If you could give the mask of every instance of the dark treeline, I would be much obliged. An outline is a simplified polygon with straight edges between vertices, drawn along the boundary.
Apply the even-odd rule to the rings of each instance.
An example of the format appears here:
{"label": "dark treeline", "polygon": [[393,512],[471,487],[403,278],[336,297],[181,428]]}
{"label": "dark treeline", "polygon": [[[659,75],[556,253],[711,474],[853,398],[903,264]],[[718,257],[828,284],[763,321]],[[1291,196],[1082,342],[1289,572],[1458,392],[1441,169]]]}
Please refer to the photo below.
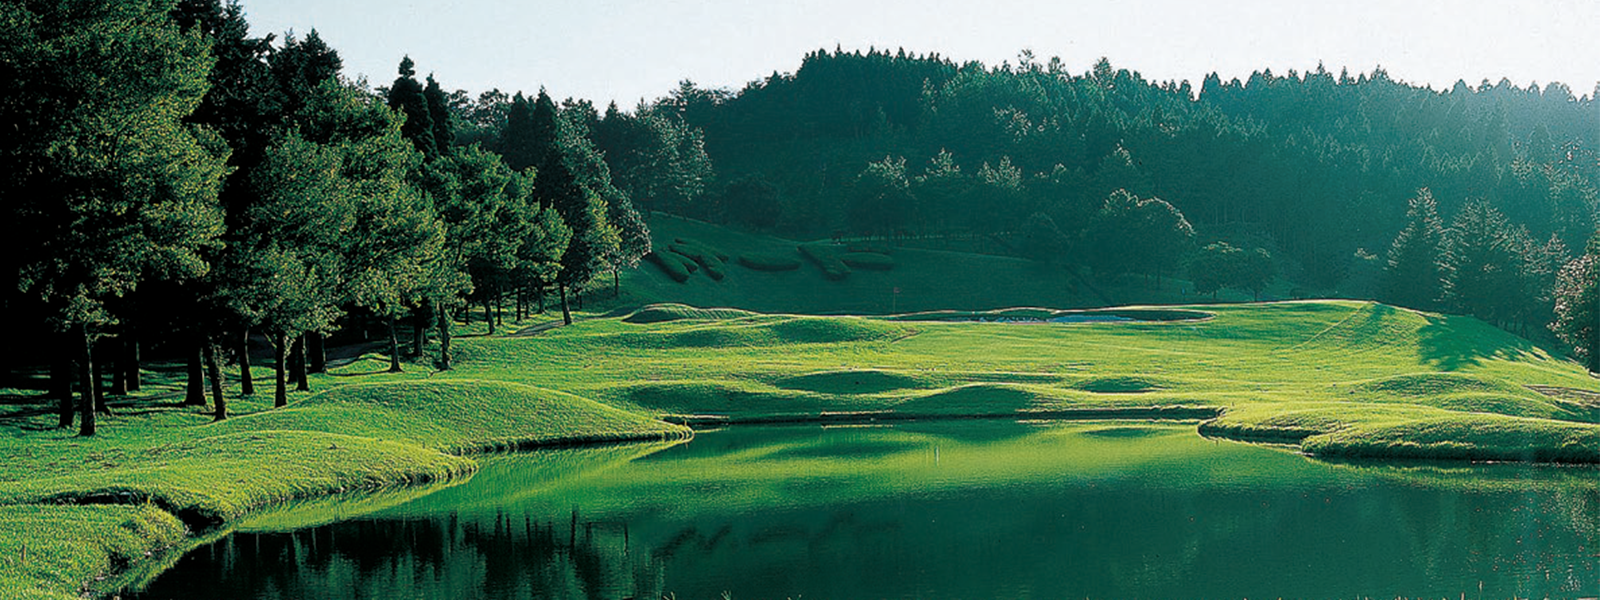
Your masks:
{"label": "dark treeline", "polygon": [[[285,405],[289,385],[308,390],[307,372],[324,371],[327,336],[357,330],[386,336],[391,371],[401,371],[403,355],[450,367],[450,325],[480,304],[492,334],[513,298],[517,312],[545,309],[547,291],[557,292],[565,320],[591,281],[637,264],[650,250],[649,232],[628,197],[635,188],[647,199],[670,193],[650,174],[681,158],[649,144],[651,135],[687,135],[679,119],[655,123],[649,114],[600,116],[585,102],[556,103],[544,92],[483,103],[444,90],[431,74],[420,81],[411,59],[401,60],[395,81],[377,89],[342,78],[339,54],[316,35],[252,38],[239,5],[218,0],[31,0],[0,5],[0,76],[15,85],[0,102],[0,202],[4,207],[5,271],[17,282],[0,296],[24,344],[11,343],[9,373],[47,360],[62,425],[93,436],[97,414],[110,413],[104,397],[137,390],[151,349],[188,365],[186,404],[205,405],[208,381],[216,420],[228,416],[221,372],[226,361],[238,366],[243,394],[253,394],[249,361],[251,340],[270,342],[274,357],[276,406]],[[594,140],[627,135],[638,165],[626,165],[618,188]],[[412,340],[398,339],[403,321],[411,322]],[[698,152],[698,139],[670,142]]]}
{"label": "dark treeline", "polygon": [[1156,83],[1101,60],[1086,74],[1067,73],[1059,60],[1037,61],[1030,53],[999,67],[904,53],[819,51],[809,55],[794,74],[774,74],[735,93],[700,89],[689,83],[661,102],[699,130],[724,182],[699,205],[674,208],[692,215],[800,236],[982,237],[999,241],[990,248],[1060,263],[1103,277],[1139,272],[1156,277],[1191,266],[1200,293],[1227,286],[1260,294],[1279,275],[1300,293],[1371,297],[1414,307],[1469,313],[1525,333],[1542,335],[1551,319],[1557,270],[1584,250],[1596,227],[1596,105],[1594,97],[1577,98],[1562,83],[1522,88],[1504,80],[1437,91],[1396,81],[1380,69],[1361,74],[1259,72],[1243,82],[1207,77],[1197,91],[1186,83]]}

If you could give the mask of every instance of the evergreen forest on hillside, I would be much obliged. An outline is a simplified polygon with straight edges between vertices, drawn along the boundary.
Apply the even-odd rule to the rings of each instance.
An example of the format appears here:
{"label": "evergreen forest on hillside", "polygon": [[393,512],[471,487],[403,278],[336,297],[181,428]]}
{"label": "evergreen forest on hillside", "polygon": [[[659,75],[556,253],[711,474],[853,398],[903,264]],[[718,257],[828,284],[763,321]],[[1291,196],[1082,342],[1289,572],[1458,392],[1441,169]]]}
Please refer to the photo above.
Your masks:
{"label": "evergreen forest on hillside", "polygon": [[[899,51],[816,51],[793,74],[773,74],[734,92],[683,84],[658,100],[628,109],[531,92],[456,92],[405,57],[391,82],[351,81],[337,53],[316,34],[251,37],[241,7],[217,0],[5,4],[0,66],[18,90],[0,102],[0,121],[12,131],[0,144],[6,271],[15,282],[0,298],[33,346],[11,345],[13,370],[48,362],[61,423],[91,435],[107,394],[138,389],[141,345],[188,362],[190,404],[205,405],[205,378],[215,381],[231,353],[249,390],[248,340],[263,335],[273,347],[277,400],[324,368],[324,337],[349,329],[386,333],[391,371],[408,355],[450,368],[450,325],[472,306],[523,313],[556,301],[570,323],[570,304],[618,290],[620,273],[652,255],[646,214],[672,214],[804,240],[847,238],[1021,257],[1094,281],[1135,281],[1157,290],[1174,278],[1197,297],[1230,287],[1256,298],[1353,297],[1474,316],[1539,340],[1554,334],[1593,362],[1596,201],[1595,100],[1558,83],[1521,87],[1506,80],[1434,90],[1397,81],[1385,73],[1259,72],[1246,81],[1152,82],[1103,60],[1081,75],[1024,51],[1015,64],[985,65]],[[216,419],[228,415],[220,387],[213,386]]]}

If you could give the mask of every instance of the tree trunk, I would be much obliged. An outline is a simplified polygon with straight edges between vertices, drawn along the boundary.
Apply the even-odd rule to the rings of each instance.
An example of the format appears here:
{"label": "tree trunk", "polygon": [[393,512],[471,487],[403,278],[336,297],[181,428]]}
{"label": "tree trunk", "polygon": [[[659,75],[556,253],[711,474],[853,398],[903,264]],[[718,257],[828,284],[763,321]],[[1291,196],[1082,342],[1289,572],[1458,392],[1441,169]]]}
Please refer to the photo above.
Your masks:
{"label": "tree trunk", "polygon": [[390,364],[388,372],[393,373],[403,372],[401,365],[397,329],[397,318],[391,314],[387,317]]}
{"label": "tree trunk", "polygon": [[142,383],[141,370],[141,360],[140,345],[136,327],[130,320],[124,330],[126,338],[122,363],[120,366],[124,373],[126,388],[129,393],[139,391]]}
{"label": "tree trunk", "polygon": [[493,336],[496,332],[496,323],[490,308],[491,303],[489,290],[486,289],[483,295],[483,303],[485,319],[488,325],[488,335]]}
{"label": "tree trunk", "polygon": [[306,335],[302,334],[294,339],[289,358],[289,365],[291,382],[295,384],[297,391],[310,391],[307,373],[306,348]]}
{"label": "tree trunk", "polygon": [[197,343],[201,339],[200,335],[195,335],[189,341],[193,344],[186,348],[187,376],[185,392],[185,400],[182,405],[189,406],[205,406],[204,378],[202,368],[202,343]]}
{"label": "tree trunk", "polygon": [[503,326],[503,293],[501,288],[497,286],[493,295],[493,311],[496,324]]}
{"label": "tree trunk", "polygon": [[309,362],[308,367],[308,373],[327,374],[326,346],[324,336],[319,332],[308,332],[306,336],[308,358]]}
{"label": "tree trunk", "polygon": [[613,298],[620,298],[620,269],[613,267],[613,278],[614,282],[613,293]]}
{"label": "tree trunk", "polygon": [[412,312],[412,323],[413,329],[412,334],[412,355],[415,359],[419,359],[424,355],[426,343],[427,325],[430,321],[429,314],[432,310],[431,302],[425,300]]}
{"label": "tree trunk", "polygon": [[91,373],[95,411],[101,414],[109,415],[112,414],[110,409],[106,402],[103,383],[103,377],[98,363],[93,363],[93,367]]}
{"label": "tree trunk", "polygon": [[241,382],[241,395],[248,396],[254,394],[254,385],[251,373],[251,368],[249,346],[250,332],[247,326],[243,331],[237,351]]}
{"label": "tree trunk", "polygon": [[493,335],[496,331],[496,324],[491,307],[492,303],[490,289],[486,287],[482,298],[485,321],[489,324],[488,334]]}
{"label": "tree trunk", "polygon": [[226,419],[226,400],[223,387],[221,370],[217,356],[218,351],[215,345],[208,339],[203,344],[203,360],[209,378],[214,407],[213,418],[217,421]]}
{"label": "tree trunk", "polygon": [[[57,352],[52,369],[52,385],[53,393],[59,402],[59,415],[58,428],[70,428],[74,422],[76,408],[74,404],[72,379],[74,375],[73,368],[73,359],[69,344],[62,344],[57,347]],[[66,336],[69,341],[71,336]]]}
{"label": "tree trunk", "polygon": [[517,285],[515,288],[516,310],[516,317],[519,322],[527,318],[526,311],[526,290],[524,285]]}
{"label": "tree trunk", "polygon": [[440,351],[436,366],[439,370],[449,370],[451,366],[451,322],[450,311],[448,307],[441,306],[436,312],[437,323],[440,342]]}
{"label": "tree trunk", "polygon": [[565,325],[570,325],[572,322],[567,292],[567,287],[565,283],[558,284],[560,293],[561,307],[563,315],[563,321]]}
{"label": "tree trunk", "polygon": [[128,394],[127,377],[127,371],[125,364],[127,354],[125,350],[126,340],[125,334],[116,337],[109,343],[109,347],[105,351],[111,364],[109,368],[111,373],[111,394],[118,395],[124,395]]}
{"label": "tree trunk", "polygon": [[286,332],[279,331],[274,334],[275,384],[274,407],[282,407],[287,405],[287,385],[286,358],[289,342]]}
{"label": "tree trunk", "polygon": [[78,375],[81,388],[80,411],[80,422],[79,435],[84,437],[96,435],[96,418],[95,411],[92,354],[92,341],[86,324],[78,324],[75,343],[78,347]]}

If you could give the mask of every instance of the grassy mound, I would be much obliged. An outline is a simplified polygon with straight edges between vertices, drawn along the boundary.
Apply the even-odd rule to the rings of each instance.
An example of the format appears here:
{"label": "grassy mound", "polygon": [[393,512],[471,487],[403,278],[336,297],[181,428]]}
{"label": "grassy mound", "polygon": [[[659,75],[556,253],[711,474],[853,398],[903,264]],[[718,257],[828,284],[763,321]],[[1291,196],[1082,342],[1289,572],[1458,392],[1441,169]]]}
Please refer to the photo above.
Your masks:
{"label": "grassy mound", "polygon": [[1146,377],[1132,376],[1102,376],[1092,377],[1073,383],[1070,388],[1094,393],[1111,394],[1145,393],[1161,390],[1167,388],[1162,383]]}
{"label": "grassy mound", "polygon": [[729,259],[729,255],[711,245],[692,238],[678,237],[673,239],[680,252],[698,261],[705,259],[713,259],[725,262]]}
{"label": "grassy mound", "polygon": [[687,282],[692,271],[690,267],[694,264],[684,256],[670,252],[663,253],[659,252],[651,252],[645,256],[645,260],[654,265],[673,280],[679,283]]}
{"label": "grassy mound", "polygon": [[796,270],[801,266],[800,261],[791,257],[783,255],[759,253],[740,255],[738,261],[740,265],[753,270],[765,272],[780,272]]}
{"label": "grassy mound", "polygon": [[704,309],[678,304],[667,303],[649,305],[635,311],[623,318],[624,323],[647,324],[686,320],[716,320],[735,319],[756,316],[756,313],[737,309],[716,308]]}
{"label": "grassy mound", "polygon": [[812,261],[822,272],[825,278],[832,281],[838,281],[843,280],[851,274],[851,269],[842,259],[843,254],[836,246],[825,244],[804,244],[797,247],[800,253]]}
{"label": "grassy mound", "polygon": [[929,386],[928,380],[903,373],[873,369],[858,370],[832,371],[809,373],[781,379],[773,384],[781,388],[831,394],[871,394],[910,389],[915,389]]}
{"label": "grassy mound", "polygon": [[1476,413],[1467,415],[1455,414],[1421,417],[1399,422],[1363,423],[1306,439],[1301,448],[1312,454],[1325,457],[1442,460],[1475,460],[1586,463],[1600,463],[1600,428],[1590,424],[1564,423],[1491,414]]}
{"label": "grassy mound", "polygon": [[406,442],[453,453],[554,444],[682,436],[688,433],[680,428],[572,395],[513,383],[489,381],[445,380],[347,385],[324,392],[283,409],[232,419],[214,426],[222,430],[280,430],[315,431]]}
{"label": "grassy mound", "polygon": [[728,258],[726,254],[721,253],[697,241],[685,238],[678,238],[675,243],[668,246],[670,253],[674,253],[687,258],[704,269],[707,275],[714,280],[719,281],[723,280],[725,276],[725,262]]}
{"label": "grassy mound", "polygon": [[254,507],[289,499],[357,488],[449,478],[473,471],[472,461],[409,444],[352,436],[306,431],[257,431],[225,434],[159,445],[137,452],[130,463],[111,469],[0,483],[0,504],[44,503],[51,504],[151,504],[175,515],[194,528],[207,527],[240,517]]}

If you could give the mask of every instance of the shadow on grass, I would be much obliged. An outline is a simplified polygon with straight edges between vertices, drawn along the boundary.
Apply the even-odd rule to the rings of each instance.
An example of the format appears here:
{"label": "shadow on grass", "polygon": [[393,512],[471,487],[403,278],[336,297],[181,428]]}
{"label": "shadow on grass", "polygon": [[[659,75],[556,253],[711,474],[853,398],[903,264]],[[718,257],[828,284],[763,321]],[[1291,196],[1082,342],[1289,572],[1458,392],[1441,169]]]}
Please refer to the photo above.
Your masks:
{"label": "shadow on grass", "polygon": [[[1442,371],[1453,371],[1476,366],[1486,359],[1513,359],[1538,353],[1539,347],[1528,341],[1492,326],[1476,318],[1459,316],[1426,316],[1428,324],[1418,331],[1418,344],[1420,359]],[[1386,305],[1380,309],[1395,310]]]}
{"label": "shadow on grass", "polygon": [[327,374],[332,377],[357,377],[384,374],[390,372],[387,367],[383,367],[376,370],[368,371],[346,372],[333,372],[331,371]]}

